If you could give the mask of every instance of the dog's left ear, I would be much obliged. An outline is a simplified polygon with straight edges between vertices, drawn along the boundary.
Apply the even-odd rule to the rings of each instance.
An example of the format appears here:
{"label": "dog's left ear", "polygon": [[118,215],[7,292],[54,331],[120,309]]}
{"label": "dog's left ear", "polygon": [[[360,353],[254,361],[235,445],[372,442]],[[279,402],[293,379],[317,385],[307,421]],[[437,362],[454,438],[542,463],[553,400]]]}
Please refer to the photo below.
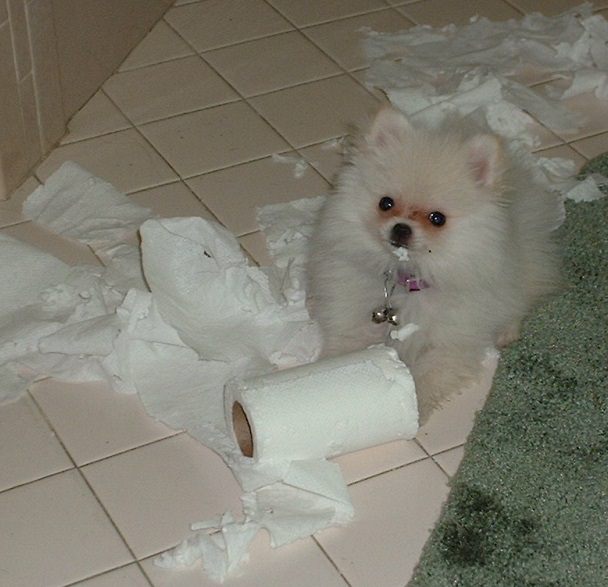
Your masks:
{"label": "dog's left ear", "polygon": [[502,146],[499,139],[495,136],[488,134],[483,134],[472,137],[467,143],[468,153],[468,162],[476,182],[483,187],[489,187],[495,184],[500,177],[503,171]]}
{"label": "dog's left ear", "polygon": [[389,106],[384,106],[376,115],[366,136],[367,142],[372,145],[379,147],[385,146],[395,141],[403,140],[411,131],[411,126],[408,120],[400,111],[393,107]]}

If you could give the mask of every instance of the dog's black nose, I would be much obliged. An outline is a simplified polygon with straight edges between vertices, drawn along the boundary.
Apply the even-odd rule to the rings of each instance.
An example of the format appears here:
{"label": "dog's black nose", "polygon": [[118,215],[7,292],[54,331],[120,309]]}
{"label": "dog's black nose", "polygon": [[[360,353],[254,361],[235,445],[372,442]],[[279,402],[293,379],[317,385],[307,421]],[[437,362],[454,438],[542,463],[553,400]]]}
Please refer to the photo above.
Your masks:
{"label": "dog's black nose", "polygon": [[397,223],[392,227],[390,235],[390,241],[393,246],[397,247],[406,246],[412,234],[412,230],[410,226],[406,224],[402,223]]}

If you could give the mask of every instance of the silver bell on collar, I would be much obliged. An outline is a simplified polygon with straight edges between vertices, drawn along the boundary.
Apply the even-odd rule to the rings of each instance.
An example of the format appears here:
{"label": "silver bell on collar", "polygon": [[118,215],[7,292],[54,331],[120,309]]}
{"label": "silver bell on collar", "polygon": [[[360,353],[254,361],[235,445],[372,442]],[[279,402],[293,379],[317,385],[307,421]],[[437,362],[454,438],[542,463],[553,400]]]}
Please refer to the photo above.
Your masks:
{"label": "silver bell on collar", "polygon": [[372,321],[377,324],[380,324],[386,322],[394,326],[399,326],[399,319],[397,314],[393,308],[389,306],[382,306],[375,309],[372,314]]}

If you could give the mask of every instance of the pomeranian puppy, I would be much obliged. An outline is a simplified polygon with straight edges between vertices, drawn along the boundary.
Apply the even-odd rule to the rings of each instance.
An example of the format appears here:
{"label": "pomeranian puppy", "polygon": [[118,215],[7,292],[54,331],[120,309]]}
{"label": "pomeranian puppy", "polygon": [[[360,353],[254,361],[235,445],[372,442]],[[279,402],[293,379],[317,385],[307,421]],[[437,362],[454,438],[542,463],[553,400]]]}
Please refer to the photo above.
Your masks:
{"label": "pomeranian puppy", "polygon": [[313,239],[309,266],[311,311],[321,328],[323,339],[322,356],[342,354],[381,342],[394,346],[411,371],[416,384],[421,422],[450,394],[476,382],[481,374],[481,362],[488,348],[504,346],[518,337],[520,321],[533,305],[558,287],[558,258],[552,234],[560,220],[556,196],[539,188],[526,168],[505,150],[499,138],[451,123],[438,130],[416,128],[399,111],[387,106],[378,113],[367,132],[357,139],[338,178],[336,188],[323,207]]}

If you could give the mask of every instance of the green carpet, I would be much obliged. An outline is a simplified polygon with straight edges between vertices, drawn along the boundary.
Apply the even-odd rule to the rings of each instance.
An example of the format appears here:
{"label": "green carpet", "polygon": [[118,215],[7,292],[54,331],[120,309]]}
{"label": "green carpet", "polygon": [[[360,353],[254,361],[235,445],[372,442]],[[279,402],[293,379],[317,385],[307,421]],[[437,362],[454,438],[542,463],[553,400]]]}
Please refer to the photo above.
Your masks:
{"label": "green carpet", "polygon": [[[588,203],[567,203],[567,220],[560,230],[565,249],[564,272],[570,286],[565,293],[550,301],[527,320],[521,340],[504,351],[487,403],[476,419],[460,469],[452,481],[452,491],[438,523],[428,541],[410,587],[608,587],[608,197]],[[585,171],[608,171],[608,153],[599,161],[592,162]]]}

